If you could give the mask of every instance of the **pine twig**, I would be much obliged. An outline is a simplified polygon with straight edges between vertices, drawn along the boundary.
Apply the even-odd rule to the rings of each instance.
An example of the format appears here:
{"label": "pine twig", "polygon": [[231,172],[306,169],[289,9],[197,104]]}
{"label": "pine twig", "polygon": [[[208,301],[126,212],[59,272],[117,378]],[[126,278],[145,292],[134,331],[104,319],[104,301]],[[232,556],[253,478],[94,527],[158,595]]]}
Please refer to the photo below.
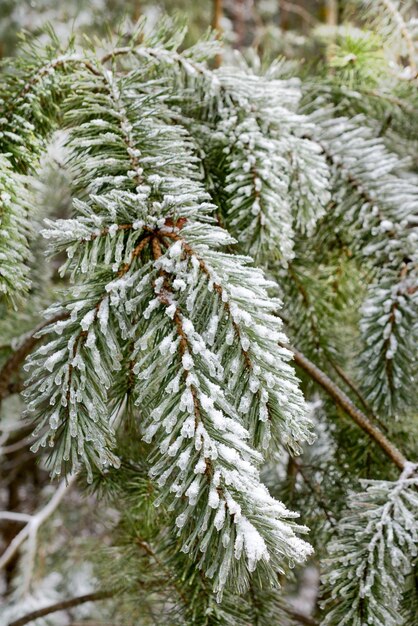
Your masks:
{"label": "pine twig", "polygon": [[288,606],[283,607],[285,611],[292,619],[297,621],[301,624],[305,626],[319,626],[319,623],[315,619],[311,617],[301,613]]}
{"label": "pine twig", "polygon": [[222,7],[222,0],[214,0],[213,5],[213,16],[212,25],[213,29],[219,32],[221,32],[221,22],[223,10]]}
{"label": "pine twig", "polygon": [[285,0],[280,1],[280,8],[284,11],[297,15],[303,19],[306,23],[314,27],[319,24],[319,21],[308,11],[303,7],[292,2],[288,2]]}
{"label": "pine twig", "polygon": [[[212,23],[212,27],[216,32],[218,38],[222,32],[222,28],[221,24],[223,13],[223,0],[213,0],[213,10]],[[216,68],[220,67],[222,60],[221,54],[217,54],[214,62]]]}
{"label": "pine twig", "polygon": [[39,618],[44,617],[52,613],[72,608],[88,602],[93,602],[106,599],[112,596],[112,592],[101,591],[101,592],[92,593],[79,596],[58,602],[54,604],[36,610],[23,616],[12,622],[10,622],[8,626],[23,626],[32,621]]}
{"label": "pine twig", "polygon": [[330,378],[304,355],[296,349],[288,346],[283,346],[291,350],[294,356],[295,363],[299,366],[330,395],[333,399],[353,420],[362,430],[368,434],[371,439],[375,441],[396,466],[400,469],[404,469],[407,460],[404,456],[379,428],[375,426],[363,412],[357,407],[353,403],[349,397]]}
{"label": "pine twig", "polygon": [[328,357],[327,358],[329,363],[334,369],[338,375],[357,397],[363,406],[366,411],[375,419],[377,419],[368,403],[367,402],[356,385],[340,366],[338,364]]}

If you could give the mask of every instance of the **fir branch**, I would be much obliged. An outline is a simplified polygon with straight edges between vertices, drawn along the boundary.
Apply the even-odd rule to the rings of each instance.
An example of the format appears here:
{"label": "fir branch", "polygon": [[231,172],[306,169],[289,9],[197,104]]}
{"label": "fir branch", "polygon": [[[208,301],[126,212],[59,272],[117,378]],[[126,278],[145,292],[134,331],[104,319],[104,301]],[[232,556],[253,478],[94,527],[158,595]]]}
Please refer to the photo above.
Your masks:
{"label": "fir branch", "polygon": [[[405,349],[412,354],[412,361],[416,360],[416,348],[414,348],[416,310],[416,229],[405,229],[406,217],[418,207],[418,190],[415,178],[410,172],[398,172],[399,162],[397,155],[388,151],[381,139],[375,139],[371,130],[362,128],[355,121],[342,118],[331,122],[321,115],[314,135],[322,146],[336,174],[335,184],[339,197],[331,218],[338,230],[344,221],[344,237],[349,237],[353,255],[361,257],[372,269],[376,282],[369,287],[369,301],[363,310],[364,315],[360,325],[368,335],[364,352],[359,362],[364,378],[363,388],[366,400],[382,418],[394,415],[400,409],[404,410],[415,405],[415,396],[410,394],[411,373],[409,363],[405,361]],[[391,301],[397,310],[388,315],[385,309],[387,303]],[[378,169],[372,167],[371,158],[376,159],[379,164]]]}
{"label": "fir branch", "polygon": [[416,347],[418,343],[418,277],[416,271],[417,264],[409,261],[403,264],[400,272],[382,271],[379,281],[371,286],[362,308],[362,318],[360,322],[360,329],[364,347],[358,359],[360,370],[364,372],[362,384],[366,397],[382,416],[395,417],[413,407],[416,402],[417,395],[413,386],[418,356]]}
{"label": "fir branch", "polygon": [[[80,74],[78,87],[65,103],[67,124],[71,127],[71,157],[77,191],[85,199],[75,202],[76,217],[49,225],[47,233],[56,249],[71,242],[66,266],[79,283],[71,290],[70,303],[60,307],[71,311],[71,318],[54,329],[58,336],[31,358],[30,407],[37,410],[39,439],[36,448],[51,440],[56,443],[51,455],[53,472],[84,462],[91,479],[91,465],[101,468],[114,463],[114,405],[121,406],[126,388],[120,380],[127,374],[134,379],[134,403],[141,408],[144,439],[153,445],[156,457],[150,473],[162,488],[171,479],[162,494],[177,512],[176,523],[184,551],[190,553],[212,582],[220,597],[227,581],[242,591],[255,567],[273,583],[284,563],[302,561],[311,548],[295,534],[306,530],[291,521],[295,515],[271,497],[259,479],[258,466],[263,456],[254,448],[266,447],[271,433],[293,448],[312,436],[304,412],[304,405],[293,370],[287,362],[290,354],[278,346],[281,322],[272,314],[279,304],[266,291],[272,284],[244,258],[223,253],[218,249],[233,241],[227,233],[211,224],[213,208],[202,185],[187,132],[173,123],[161,94],[148,91],[143,68],[122,75],[100,68],[101,75]],[[108,389],[119,387],[110,407]],[[51,395],[56,406],[44,405]]]}
{"label": "fir branch", "polygon": [[[136,351],[132,359],[138,362],[133,371],[138,374],[137,400],[146,416],[145,441],[151,441],[158,436],[160,453],[150,475],[157,477],[159,486],[164,487],[170,476],[170,488],[163,490],[163,497],[173,504],[179,512],[176,522],[184,541],[182,549],[196,558],[202,551],[208,577],[215,577],[214,586],[218,594],[222,592],[232,566],[230,549],[226,551],[221,563],[212,561],[212,554],[221,549],[219,542],[226,535],[235,547],[235,568],[239,568],[238,580],[242,580],[243,555],[247,556],[249,572],[258,564],[273,582],[274,578],[262,555],[268,535],[254,514],[257,508],[255,502],[248,507],[253,490],[250,486],[254,480],[258,483],[258,497],[270,498],[262,488],[255,470],[256,456],[245,440],[249,436],[242,427],[224,389],[219,386],[221,369],[216,356],[199,331],[201,313],[197,307],[188,307],[188,317],[182,311],[183,297],[173,287],[176,276],[180,276],[172,265],[177,257],[182,264],[182,247],[169,246],[166,257],[162,252],[161,243],[156,236],[151,246],[160,277],[154,283],[155,300],[165,308],[165,313],[151,301],[145,316],[150,321],[142,330],[142,335],[151,339],[153,326],[171,341],[160,350],[159,343],[139,361]],[[162,373],[168,372],[165,395],[161,396],[161,384],[154,374],[158,349],[161,355],[159,366]],[[270,515],[264,517],[263,526],[274,532],[275,523]],[[191,229],[185,227],[182,232],[186,231],[190,241]],[[190,500],[183,503],[179,495],[184,495]],[[269,558],[275,561],[278,555],[271,553]],[[283,550],[284,544],[277,534],[277,539]],[[210,537],[211,554],[206,548]],[[237,530],[230,524],[236,519]],[[174,502],[170,492],[178,495]],[[196,527],[195,517],[202,520]],[[215,536],[212,529],[213,524],[218,532]],[[193,466],[196,477],[189,471]],[[174,358],[178,353],[178,366]]]}

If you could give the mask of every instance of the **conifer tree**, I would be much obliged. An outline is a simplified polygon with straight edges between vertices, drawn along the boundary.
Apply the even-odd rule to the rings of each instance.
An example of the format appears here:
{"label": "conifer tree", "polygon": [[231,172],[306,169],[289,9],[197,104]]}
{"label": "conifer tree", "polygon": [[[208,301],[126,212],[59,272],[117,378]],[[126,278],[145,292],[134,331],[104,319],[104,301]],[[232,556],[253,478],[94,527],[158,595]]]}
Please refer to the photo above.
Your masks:
{"label": "conifer tree", "polygon": [[[31,481],[48,471],[53,481],[27,514],[9,498],[0,520],[21,524],[5,544],[0,560],[9,587],[1,625],[53,624],[58,611],[74,610],[78,621],[91,617],[123,624],[289,625],[406,626],[416,623],[417,592],[418,506],[416,390],[418,330],[418,179],[411,151],[418,128],[408,106],[416,100],[416,48],[405,8],[383,0],[380,14],[370,2],[362,2],[363,17],[377,32],[338,33],[328,48],[327,67],[319,63],[310,76],[297,76],[293,64],[278,60],[267,66],[243,58],[215,67],[223,48],[211,34],[186,47],[186,28],[167,20],[151,31],[142,19],[130,34],[98,43],[74,36],[64,46],[53,32],[26,45],[17,58],[5,61],[1,76],[0,157],[0,431],[6,487],[9,483],[7,456],[27,452]],[[74,537],[75,557],[61,561],[62,536],[47,557],[46,573],[40,575],[41,547],[59,510],[75,534],[85,529],[89,541]],[[308,616],[292,601],[306,564],[321,571],[320,602]],[[93,529],[88,517],[94,502],[100,521]],[[81,553],[79,594],[72,589]],[[75,498],[81,520],[72,516],[70,497]],[[389,65],[397,71],[390,85],[384,72]],[[399,105],[399,89],[409,97]]]}

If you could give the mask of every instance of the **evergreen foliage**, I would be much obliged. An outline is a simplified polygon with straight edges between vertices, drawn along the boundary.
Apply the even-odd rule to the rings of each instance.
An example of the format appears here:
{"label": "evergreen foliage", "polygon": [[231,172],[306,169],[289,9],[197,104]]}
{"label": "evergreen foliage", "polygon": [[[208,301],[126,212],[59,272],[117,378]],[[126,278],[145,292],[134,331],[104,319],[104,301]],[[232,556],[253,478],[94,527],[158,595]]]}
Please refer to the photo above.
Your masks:
{"label": "evergreen foliage", "polygon": [[[22,548],[23,575],[17,573],[4,624],[35,607],[36,539],[39,525],[55,511],[66,491],[65,480],[84,488],[83,507],[94,501],[110,530],[90,546],[89,557],[104,608],[91,611],[122,624],[258,625],[316,623],[292,605],[292,591],[298,588],[303,564],[323,564],[322,607],[314,610],[324,626],[409,626],[415,624],[418,487],[416,453],[418,302],[418,179],[410,148],[418,135],[417,117],[407,112],[416,100],[414,23],[395,2],[382,0],[378,14],[374,3],[361,2],[364,17],[376,30],[337,31],[326,60],[307,77],[295,75],[294,65],[278,60],[268,66],[239,57],[216,68],[223,47],[210,34],[187,48],[184,26],[167,21],[150,31],[143,20],[127,35],[101,43],[73,37],[63,46],[51,31],[48,42],[34,40],[17,59],[7,60],[1,73],[0,156],[0,331],[0,442],[11,455],[20,449],[8,441],[14,414],[26,437],[34,429],[31,450],[50,475],[64,480],[47,505],[33,516],[11,517],[27,524],[0,556],[0,568],[14,562],[15,550]],[[47,156],[58,136],[60,160],[51,166]],[[70,587],[67,571],[51,598]],[[395,63],[396,75],[390,85],[384,72]],[[54,200],[54,177],[66,188]],[[399,103],[400,91],[407,95],[408,106]]]}
{"label": "evergreen foliage", "polygon": [[[332,597],[328,602],[331,606],[322,624],[347,624],[360,625],[365,623],[389,626],[399,624],[399,605],[405,577],[412,573],[411,556],[416,555],[418,540],[418,527],[415,514],[418,505],[417,492],[416,466],[407,465],[398,481],[394,483],[386,481],[363,481],[364,492],[352,494],[348,502],[349,508],[341,520],[337,537],[329,546],[329,571],[325,578]],[[332,606],[337,598],[336,607]]]}

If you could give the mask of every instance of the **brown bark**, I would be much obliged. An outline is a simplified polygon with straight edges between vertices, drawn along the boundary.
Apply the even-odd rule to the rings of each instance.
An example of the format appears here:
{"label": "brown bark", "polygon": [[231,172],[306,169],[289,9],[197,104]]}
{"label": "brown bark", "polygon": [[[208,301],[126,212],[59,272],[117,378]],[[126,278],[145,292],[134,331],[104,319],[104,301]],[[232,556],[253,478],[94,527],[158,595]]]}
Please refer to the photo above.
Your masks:
{"label": "brown bark", "polygon": [[404,456],[379,428],[372,423],[369,419],[333,381],[321,370],[304,355],[296,349],[287,347],[293,352],[295,363],[300,367],[332,397],[336,404],[341,407],[344,411],[384,452],[399,469],[404,469],[407,460]]}

